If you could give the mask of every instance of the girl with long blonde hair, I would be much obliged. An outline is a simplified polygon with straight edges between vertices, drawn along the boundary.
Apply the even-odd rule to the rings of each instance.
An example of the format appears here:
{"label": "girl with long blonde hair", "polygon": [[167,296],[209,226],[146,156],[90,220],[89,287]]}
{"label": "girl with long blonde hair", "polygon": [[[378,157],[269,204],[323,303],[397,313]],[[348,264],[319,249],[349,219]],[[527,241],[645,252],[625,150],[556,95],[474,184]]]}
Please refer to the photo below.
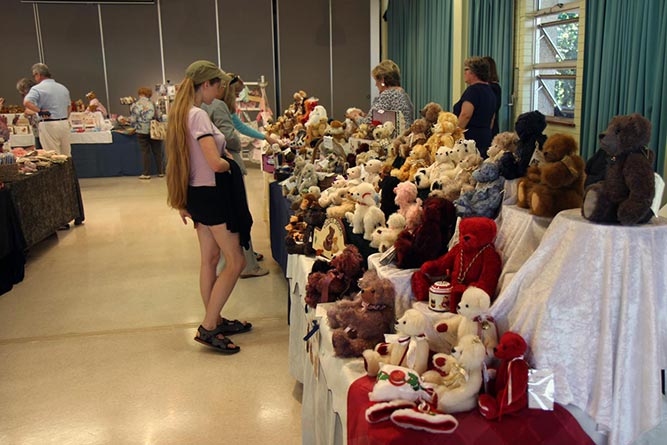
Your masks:
{"label": "girl with long blonde hair", "polygon": [[[169,113],[166,149],[168,156],[167,170],[168,204],[178,210],[184,225],[189,217],[195,225],[200,248],[201,260],[199,286],[206,313],[194,340],[227,354],[239,352],[240,348],[224,335],[249,331],[252,324],[222,318],[220,312],[227,301],[245,265],[242,247],[248,245],[252,220],[248,209],[241,171],[225,149],[225,138],[211,121],[207,113],[199,107],[203,103],[210,104],[222,88],[227,86],[231,78],[210,61],[196,61],[187,68],[186,75],[177,92],[174,104]],[[227,263],[217,277],[216,267],[222,251]]]}

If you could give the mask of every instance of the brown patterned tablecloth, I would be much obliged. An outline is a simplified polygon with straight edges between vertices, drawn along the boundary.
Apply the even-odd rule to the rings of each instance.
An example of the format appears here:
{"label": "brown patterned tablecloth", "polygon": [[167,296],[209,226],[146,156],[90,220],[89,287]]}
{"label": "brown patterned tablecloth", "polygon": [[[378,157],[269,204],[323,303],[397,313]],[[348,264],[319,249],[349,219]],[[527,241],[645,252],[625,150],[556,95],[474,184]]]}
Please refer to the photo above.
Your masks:
{"label": "brown patterned tablecloth", "polygon": [[31,175],[22,175],[18,178],[3,178],[0,172],[0,181],[5,182],[5,186],[10,192],[28,249],[51,235],[59,228],[73,220],[78,224],[82,222],[85,217],[78,180],[71,157],[65,163],[52,165]]}

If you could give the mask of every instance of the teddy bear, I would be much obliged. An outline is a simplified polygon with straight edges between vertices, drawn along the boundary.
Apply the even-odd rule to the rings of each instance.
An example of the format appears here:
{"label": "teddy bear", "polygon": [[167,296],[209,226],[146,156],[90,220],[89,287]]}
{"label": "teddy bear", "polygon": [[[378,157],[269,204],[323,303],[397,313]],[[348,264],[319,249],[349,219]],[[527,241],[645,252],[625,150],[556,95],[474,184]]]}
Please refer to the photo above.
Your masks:
{"label": "teddy bear", "polygon": [[457,344],[453,349],[451,355],[455,362],[453,364],[457,371],[468,376],[461,384],[448,385],[442,384],[435,387],[435,392],[437,396],[437,407],[439,411],[446,413],[455,413],[469,411],[473,409],[477,406],[479,392],[483,383],[482,369],[486,353],[484,346],[478,336],[470,334],[460,338]]}
{"label": "teddy bear", "polygon": [[413,231],[405,230],[400,233],[394,244],[396,252],[396,263],[399,268],[418,268],[425,262],[439,257],[447,251],[447,246],[456,226],[456,212],[452,203],[442,198],[430,197],[424,202],[423,219],[419,226]]}
{"label": "teddy bear", "polygon": [[385,334],[385,342],[379,344],[373,349],[368,349],[363,352],[364,364],[367,374],[372,377],[377,376],[381,363],[409,368],[415,371],[420,375],[424,373],[428,366],[429,347],[428,342],[424,334],[427,321],[426,316],[416,309],[408,309],[396,323],[395,328],[396,334]]}
{"label": "teddy bear", "polygon": [[458,128],[458,117],[452,113],[443,111],[439,113],[437,123],[433,126],[432,133],[425,145],[433,157],[435,153],[441,146],[453,147],[456,140],[462,138],[463,136],[462,130]]}
{"label": "teddy bear", "polygon": [[418,191],[418,197],[423,200],[427,198],[430,192],[430,185],[431,185],[427,168],[420,168],[415,175],[412,181],[417,187]]}
{"label": "teddy bear", "polygon": [[447,200],[453,201],[459,198],[461,193],[474,189],[474,181],[471,173],[480,165],[483,160],[477,148],[474,140],[469,140],[459,139],[456,143],[453,149],[453,156],[458,157],[458,161],[453,172],[454,176],[453,180],[444,183],[441,196],[444,196]]}
{"label": "teddy bear", "polygon": [[518,206],[530,209],[530,213],[543,217],[553,217],[562,210],[581,207],[583,200],[583,192],[585,161],[575,153],[578,149],[577,144],[573,137],[565,134],[554,134],[547,139],[542,150],[545,162],[540,166],[529,166],[530,175],[520,180],[518,184]]}
{"label": "teddy bear", "polygon": [[[315,228],[321,228],[326,218],[326,213],[323,208],[319,205],[317,194],[312,190],[304,195],[295,214],[290,218],[296,218],[296,220],[305,224],[295,225],[290,224],[285,228],[290,227],[286,240],[286,247],[289,254],[300,254],[311,255],[315,253],[312,247],[313,236]],[[295,231],[300,231],[299,236],[295,236]],[[314,189],[319,190],[316,186]]]}
{"label": "teddy bear", "polygon": [[527,393],[528,385],[528,365],[524,357],[527,347],[525,340],[519,334],[509,331],[503,334],[495,350],[495,356],[502,361],[497,369],[494,387],[490,394],[483,394],[479,396],[478,405],[480,413],[488,420],[499,419],[505,414],[515,413],[527,407],[528,403]]}
{"label": "teddy bear", "polygon": [[379,197],[372,184],[364,182],[350,189],[350,195],[355,204],[355,211],[346,213],[346,218],[352,227],[353,233],[358,234],[364,234],[364,239],[371,241],[371,236],[375,229],[385,224],[385,215],[377,205]]}
{"label": "teddy bear", "polygon": [[399,208],[395,201],[396,195],[394,190],[400,182],[398,178],[391,176],[391,166],[384,165],[380,175],[379,188],[381,199],[380,207],[388,219],[390,215],[397,212]]}
{"label": "teddy bear", "polygon": [[414,183],[405,181],[398,184],[394,190],[395,197],[394,201],[399,208],[398,212],[406,218],[406,229],[413,230],[421,223],[421,208],[422,202],[420,198],[418,198],[418,189]]}
{"label": "teddy bear", "polygon": [[[467,376],[464,370],[458,362],[452,355],[444,353],[435,353],[431,360],[432,367],[424,373],[421,377],[424,382],[436,385],[443,385],[452,389],[460,386],[465,383]],[[454,348],[450,347],[450,352]]]}
{"label": "teddy bear", "polygon": [[443,111],[441,106],[434,102],[430,102],[425,105],[420,112],[420,116],[433,126],[437,122],[439,114]]}
{"label": "teddy bear", "polygon": [[351,136],[360,139],[367,139],[371,133],[371,127],[369,124],[363,123],[357,126],[356,131]]}
{"label": "teddy bear", "polygon": [[372,233],[370,246],[377,249],[381,252],[384,252],[388,249],[393,246],[399,234],[404,230],[406,223],[405,218],[400,213],[394,213],[387,219],[387,227],[379,227]]}
{"label": "teddy bear", "polygon": [[332,331],[332,340],[335,353],[340,357],[360,357],[365,349],[371,349],[384,340],[384,334],[390,332],[394,323],[394,308],[395,290],[391,281],[379,277],[375,270],[365,272],[359,283],[360,291],[353,300],[342,300],[337,302],[327,311],[328,321]]}
{"label": "teddy bear", "polygon": [[515,153],[505,152],[500,159],[501,174],[504,178],[509,180],[519,178],[525,176],[536,149],[540,151],[547,137],[542,133],[546,127],[546,119],[543,114],[536,110],[521,114],[517,119],[514,127],[519,139]]}
{"label": "teddy bear", "polygon": [[358,292],[358,280],[362,275],[364,268],[364,259],[359,252],[356,246],[352,245],[347,245],[343,251],[332,259],[329,263],[330,269],[326,271],[322,271],[312,272],[308,277],[306,289],[305,302],[310,306],[314,308],[318,303],[334,301],[340,299],[346,295]]}
{"label": "teddy bear", "polygon": [[476,183],[474,190],[469,190],[460,195],[459,199],[454,201],[458,215],[463,218],[475,216],[485,217],[495,219],[498,215],[502,203],[505,179],[500,174],[500,170],[497,164],[487,160],[481,164],[479,168],[472,173],[472,177]]}
{"label": "teddy bear", "polygon": [[390,139],[393,134],[395,130],[395,127],[393,123],[388,121],[382,124],[375,127],[373,131],[373,139],[378,141],[385,139]]}
{"label": "teddy bear", "polygon": [[377,190],[380,179],[380,174],[383,167],[383,163],[378,159],[370,159],[364,164],[363,171],[364,169],[361,179],[363,182],[367,182],[373,185]]}
{"label": "teddy bear", "polygon": [[499,162],[505,153],[511,153],[513,156],[517,151],[519,139],[518,135],[514,132],[503,132],[496,135],[493,139],[487,153],[488,158],[486,160],[490,162]]}
{"label": "teddy bear", "polygon": [[349,187],[341,187],[332,192],[331,201],[329,207],[327,207],[326,212],[328,217],[342,219],[349,212],[353,212],[355,208],[355,202],[349,198]]}
{"label": "teddy bear", "polygon": [[494,318],[488,314],[491,303],[490,295],[483,290],[474,286],[470,286],[463,293],[460,301],[457,306],[457,315],[438,321],[434,325],[434,329],[439,334],[450,333],[456,333],[454,343],[466,335],[472,334],[476,335],[480,338],[486,349],[486,360],[487,364],[491,364],[495,348],[498,343],[498,333]]}
{"label": "teddy bear", "polygon": [[650,140],[651,122],[640,114],[636,113],[630,115],[616,116],[610,122],[600,143],[601,147],[611,158],[604,181],[594,184],[586,190],[582,212],[583,216],[592,222],[631,225],[647,223],[653,216],[651,206],[655,193],[655,177],[653,171],[653,152],[646,147]]}
{"label": "teddy bear", "polygon": [[326,208],[333,203],[334,197],[338,189],[344,188],[347,184],[347,180],[341,175],[337,175],[332,183],[330,187],[321,192],[318,202],[322,208]]}
{"label": "teddy bear", "polygon": [[437,180],[446,178],[449,179],[453,179],[455,175],[454,171],[456,166],[453,156],[453,149],[446,146],[441,146],[436,150],[434,163],[428,168],[429,180],[429,184]]}
{"label": "teddy bear", "polygon": [[409,155],[400,169],[395,169],[390,173],[402,181],[411,181],[419,168],[425,168],[432,164],[429,150],[423,145],[418,144],[413,147]]}
{"label": "teddy bear", "polygon": [[496,223],[489,218],[479,217],[461,219],[459,226],[459,242],[444,255],[434,260],[425,262],[412,276],[411,281],[413,292],[417,301],[424,301],[428,299],[429,286],[436,281],[435,277],[449,276],[448,280],[453,286],[452,293],[450,297],[450,312],[455,313],[462,294],[468,286],[475,286],[487,292],[490,296],[494,296],[501,270],[501,259],[493,244],[496,236]]}

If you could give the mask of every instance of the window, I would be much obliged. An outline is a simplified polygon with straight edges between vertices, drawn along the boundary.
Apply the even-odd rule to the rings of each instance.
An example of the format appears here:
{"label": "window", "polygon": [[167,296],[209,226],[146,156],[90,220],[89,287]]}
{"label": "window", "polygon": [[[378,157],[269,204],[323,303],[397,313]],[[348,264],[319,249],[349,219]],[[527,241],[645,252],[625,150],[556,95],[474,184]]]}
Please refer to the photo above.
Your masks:
{"label": "window", "polygon": [[553,0],[537,0],[537,10],[534,16],[534,49],[533,70],[534,80],[532,96],[533,108],[543,113],[550,122],[573,123],[575,106],[575,91],[578,50],[579,15],[579,1]]}

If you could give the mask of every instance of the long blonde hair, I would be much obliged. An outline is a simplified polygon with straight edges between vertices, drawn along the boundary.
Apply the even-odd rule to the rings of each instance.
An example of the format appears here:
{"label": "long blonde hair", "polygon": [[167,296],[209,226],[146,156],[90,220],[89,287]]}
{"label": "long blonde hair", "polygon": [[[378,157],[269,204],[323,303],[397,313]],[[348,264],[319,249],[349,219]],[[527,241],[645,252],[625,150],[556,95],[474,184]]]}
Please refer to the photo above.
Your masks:
{"label": "long blonde hair", "polygon": [[177,209],[185,209],[187,202],[187,194],[190,172],[190,159],[187,139],[189,110],[194,106],[195,94],[195,87],[192,79],[186,77],[181,83],[175,97],[174,103],[168,114],[168,126],[166,142],[167,164],[166,170],[168,193],[168,205]]}

